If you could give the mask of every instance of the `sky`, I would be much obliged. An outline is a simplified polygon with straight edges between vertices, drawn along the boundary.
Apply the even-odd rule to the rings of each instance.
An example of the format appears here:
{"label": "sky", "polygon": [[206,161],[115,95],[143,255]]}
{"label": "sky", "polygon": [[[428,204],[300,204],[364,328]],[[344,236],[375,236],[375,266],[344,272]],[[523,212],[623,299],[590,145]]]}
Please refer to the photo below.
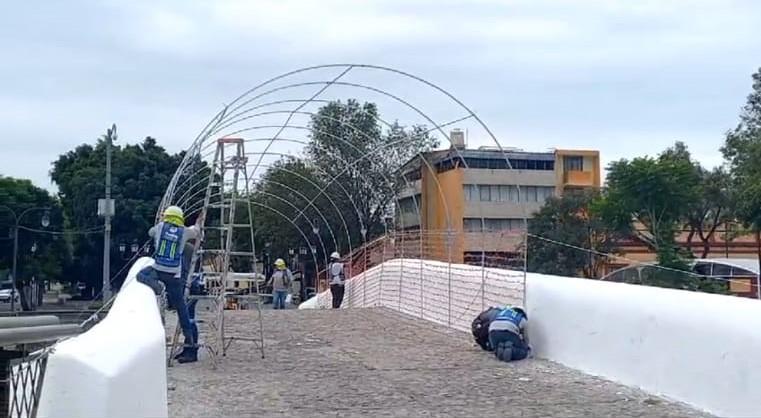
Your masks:
{"label": "sky", "polygon": [[[449,91],[478,114],[502,145],[540,151],[549,148],[599,149],[604,164],[617,159],[656,154],[677,140],[685,142],[698,160],[709,167],[723,163],[719,149],[726,131],[734,127],[751,86],[751,76],[761,65],[761,2],[753,0],[485,0],[463,1],[437,0],[358,0],[74,1],[5,2],[0,20],[0,175],[31,179],[36,185],[55,191],[48,176],[52,160],[81,143],[93,143],[113,122],[118,125],[120,143],[134,143],[152,135],[172,153],[186,148],[213,115],[238,94],[266,79],[305,66],[335,63],[364,63],[396,68],[423,77]],[[440,102],[414,90],[406,93],[420,98],[420,108],[436,108]],[[380,109],[386,119],[395,119],[395,109]],[[470,138],[476,144],[484,138]]]}

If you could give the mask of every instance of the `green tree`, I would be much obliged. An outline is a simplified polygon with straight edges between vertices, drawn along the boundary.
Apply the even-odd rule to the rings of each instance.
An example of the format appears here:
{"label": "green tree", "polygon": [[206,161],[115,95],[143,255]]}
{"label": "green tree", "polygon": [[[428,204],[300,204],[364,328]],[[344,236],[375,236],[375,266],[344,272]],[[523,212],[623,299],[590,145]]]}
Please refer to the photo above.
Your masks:
{"label": "green tree", "polygon": [[[737,198],[735,202],[735,216],[756,234],[757,241],[761,241],[761,164],[758,163],[761,159],[761,68],[752,77],[752,90],[740,115],[740,121],[736,127],[726,135],[726,139],[722,152],[728,164]],[[759,264],[761,267],[761,248],[759,248]]]}
{"label": "green tree", "polygon": [[720,167],[710,170],[697,166],[700,178],[698,198],[689,206],[686,219],[690,231],[687,241],[687,248],[691,249],[692,238],[696,236],[702,242],[702,250],[700,258],[706,258],[710,252],[712,239],[720,225],[732,220],[732,182],[728,172]]}
{"label": "green tree", "polygon": [[[18,234],[17,287],[21,289],[28,285],[33,276],[40,283],[45,280],[59,280],[64,266],[67,262],[69,253],[64,236],[51,233],[61,231],[63,227],[63,215],[58,201],[45,190],[33,185],[31,181],[0,176],[0,238],[0,269],[8,273],[1,278],[6,280],[11,271],[13,259],[13,228],[15,224],[14,214],[19,217],[28,209],[32,209],[21,216]],[[50,224],[46,227],[41,226],[41,219],[45,212],[32,208],[50,208],[49,214]],[[32,305],[26,297],[27,293],[21,292],[21,305],[24,310],[28,310]],[[30,251],[34,247],[36,251]]]}
{"label": "green tree", "polygon": [[[317,243],[312,231],[314,225],[319,228],[327,252],[334,251],[333,237],[340,243],[347,244],[343,227],[339,228],[338,214],[328,200],[328,196],[320,193],[325,186],[315,168],[306,161],[298,158],[288,158],[276,162],[265,172],[252,197],[256,235],[255,240],[258,252],[264,251],[266,242],[270,244],[268,250],[273,258],[287,258],[288,250]],[[320,259],[324,256],[321,246],[318,245]],[[333,236],[327,229],[329,224],[332,229]],[[326,226],[322,216],[329,222]],[[240,208],[237,213],[244,213]]]}
{"label": "green tree", "polygon": [[[351,99],[344,103],[337,101],[325,105],[312,118],[310,124],[310,143],[307,149],[308,162],[316,168],[315,173],[326,186],[325,192],[338,203],[349,226],[351,240],[355,247],[361,243],[360,229],[365,226],[368,240],[384,232],[383,219],[391,214],[396,195],[404,183],[397,173],[404,163],[419,153],[438,147],[438,143],[424,126],[403,127],[397,123],[385,127],[381,124],[377,107],[372,103],[361,103]],[[334,230],[344,227],[338,224],[332,225]],[[352,204],[346,193],[353,199],[356,208]]]}
{"label": "green tree", "polygon": [[[183,155],[170,155],[162,147],[158,146],[155,139],[148,137],[141,144],[120,146],[114,145],[112,151],[112,196],[116,202],[116,213],[112,221],[112,238],[111,270],[114,274],[127,263],[119,250],[119,243],[126,243],[128,248],[133,241],[142,244],[147,240],[146,231],[152,224],[161,198]],[[105,154],[105,143],[102,138],[94,145],[84,144],[61,156],[54,162],[51,177],[59,190],[59,196],[67,221],[67,228],[75,230],[86,230],[102,225],[103,220],[96,213],[97,199],[104,196]],[[99,289],[102,283],[102,235],[75,235],[73,241],[73,258],[67,269],[67,277],[84,282],[91,288]]]}
{"label": "green tree", "polygon": [[[683,144],[678,143],[672,148],[668,149],[657,158],[642,157],[614,162],[609,167],[606,198],[599,208],[606,220],[621,229],[627,230],[657,253],[659,265],[677,269],[687,269],[686,259],[692,255],[680,250],[675,241],[675,235],[687,217],[688,209],[698,200],[700,193],[700,177]],[[636,228],[639,224],[644,228]]]}
{"label": "green tree", "polygon": [[560,198],[550,198],[534,216],[529,223],[528,267],[529,271],[541,273],[568,276],[599,277],[607,258],[599,254],[617,253],[617,244],[624,236],[624,231],[617,230],[600,216],[595,207],[600,199],[600,193],[596,190],[567,193]]}

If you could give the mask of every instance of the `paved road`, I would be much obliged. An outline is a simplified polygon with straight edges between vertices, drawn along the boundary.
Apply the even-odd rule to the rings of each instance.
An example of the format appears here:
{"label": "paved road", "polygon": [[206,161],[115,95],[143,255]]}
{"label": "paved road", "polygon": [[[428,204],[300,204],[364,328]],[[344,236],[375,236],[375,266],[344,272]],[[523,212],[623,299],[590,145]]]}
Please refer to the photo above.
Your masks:
{"label": "paved road", "polygon": [[[262,360],[251,343],[235,342],[215,371],[206,360],[190,365],[176,365],[169,370],[169,404],[171,417],[247,416],[268,417],[351,417],[366,416],[389,417],[475,417],[498,416],[535,417],[557,416],[568,417],[658,417],[669,416],[690,417],[705,416],[688,408],[545,361],[529,360],[508,364],[499,362],[470,342],[468,335],[380,309],[331,311],[264,311],[267,359]],[[251,334],[255,327],[255,312],[239,311],[227,315],[228,329],[240,335]]]}

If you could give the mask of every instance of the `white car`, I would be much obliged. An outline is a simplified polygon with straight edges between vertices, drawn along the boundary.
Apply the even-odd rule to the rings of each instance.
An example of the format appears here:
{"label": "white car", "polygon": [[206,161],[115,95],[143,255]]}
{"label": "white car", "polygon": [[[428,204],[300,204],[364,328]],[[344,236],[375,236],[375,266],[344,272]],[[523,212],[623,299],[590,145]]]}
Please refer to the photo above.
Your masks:
{"label": "white car", "polygon": [[0,289],[0,302],[6,303],[10,303],[12,293],[15,297],[15,302],[19,302],[19,294],[10,288],[6,289]]}

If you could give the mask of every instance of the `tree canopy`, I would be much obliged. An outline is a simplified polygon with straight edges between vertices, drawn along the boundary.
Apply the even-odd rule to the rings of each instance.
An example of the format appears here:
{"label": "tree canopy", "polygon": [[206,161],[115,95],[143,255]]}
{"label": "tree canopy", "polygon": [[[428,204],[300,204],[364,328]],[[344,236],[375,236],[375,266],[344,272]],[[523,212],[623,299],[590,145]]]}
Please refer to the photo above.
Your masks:
{"label": "tree canopy", "polygon": [[761,164],[758,163],[761,159],[761,69],[752,76],[752,90],[740,115],[740,121],[734,129],[727,133],[725,143],[722,149],[723,154],[728,163],[735,194],[739,197],[736,201],[735,213],[740,220],[755,231],[761,231]]}
{"label": "tree canopy", "polygon": [[[52,233],[63,230],[63,216],[59,202],[44,189],[34,186],[31,181],[0,176],[0,238],[0,270],[8,273],[0,275],[0,279],[4,280],[10,277],[13,260],[13,231],[16,221],[15,217],[19,217],[17,272],[17,287],[21,288],[30,281],[33,277],[40,281],[59,278],[68,259],[69,250],[66,241],[66,236]],[[46,211],[37,208],[48,208],[49,225],[44,226],[40,222]],[[21,302],[24,310],[31,306],[23,296]]]}
{"label": "tree canopy", "polygon": [[[336,101],[326,104],[311,118],[309,142],[304,157],[283,159],[269,168],[260,180],[253,196],[256,208],[257,247],[262,245],[260,241],[269,240],[273,253],[283,254],[289,248],[305,240],[290,220],[311,239],[313,225],[318,227],[320,237],[327,253],[335,251],[344,252],[350,248],[358,248],[362,243],[361,230],[365,229],[368,241],[384,232],[383,219],[391,215],[396,195],[402,186],[398,173],[401,165],[419,153],[427,151],[439,145],[424,126],[403,127],[397,123],[383,125],[375,103],[361,103],[350,98],[346,103]],[[323,249],[319,246],[320,261],[324,258]]]}
{"label": "tree canopy", "polygon": [[623,231],[611,226],[600,215],[596,207],[602,197],[597,189],[567,193],[561,198],[554,197],[547,200],[543,207],[536,213],[529,223],[529,233],[527,258],[529,271],[541,273],[569,276],[600,277],[607,257],[598,255],[617,252],[618,243],[623,237]]}
{"label": "tree canopy", "polygon": [[[112,220],[112,237],[111,270],[113,275],[122,267],[131,254],[119,253],[119,243],[125,243],[128,250],[133,242],[143,244],[147,239],[146,232],[152,223],[161,198],[182,157],[182,154],[169,155],[153,138],[148,137],[140,144],[122,146],[114,144],[112,150],[112,196],[115,200],[116,212]],[[105,142],[101,137],[95,145],[83,144],[61,156],[53,163],[51,178],[58,187],[58,194],[67,222],[66,228],[74,230],[85,230],[102,225],[103,220],[97,216],[97,200],[104,196],[104,182],[106,157]],[[102,282],[102,259],[103,235],[76,235],[73,239],[72,258],[65,275],[70,280],[81,281],[98,290]]]}

